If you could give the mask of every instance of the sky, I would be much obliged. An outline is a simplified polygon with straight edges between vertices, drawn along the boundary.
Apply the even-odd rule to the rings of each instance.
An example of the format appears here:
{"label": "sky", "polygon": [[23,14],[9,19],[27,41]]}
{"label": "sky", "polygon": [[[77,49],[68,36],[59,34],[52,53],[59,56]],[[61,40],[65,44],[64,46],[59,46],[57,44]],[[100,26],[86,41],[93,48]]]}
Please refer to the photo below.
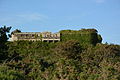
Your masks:
{"label": "sky", "polygon": [[16,29],[20,29],[23,32],[42,32],[46,31],[57,32],[61,30],[70,29],[75,30],[79,30],[83,28],[87,29],[89,28],[93,28],[97,29],[99,34],[101,34],[101,35],[103,39],[103,43],[116,44],[120,44],[120,0],[0,0],[0,27],[4,26],[4,25],[8,26],[12,26],[11,32],[12,31]]}

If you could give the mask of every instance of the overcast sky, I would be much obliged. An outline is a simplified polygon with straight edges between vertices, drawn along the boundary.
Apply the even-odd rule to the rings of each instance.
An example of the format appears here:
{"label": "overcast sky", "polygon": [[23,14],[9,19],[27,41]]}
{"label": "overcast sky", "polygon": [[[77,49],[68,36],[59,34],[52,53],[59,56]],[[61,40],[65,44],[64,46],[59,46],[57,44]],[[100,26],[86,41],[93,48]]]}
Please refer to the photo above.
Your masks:
{"label": "overcast sky", "polygon": [[67,29],[73,29],[78,30],[82,28],[94,28],[98,30],[99,34],[101,34],[103,38],[103,43],[107,42],[109,43],[120,44],[120,0],[0,0],[0,25],[1,27],[4,25],[8,26],[12,26],[12,30],[17,29],[19,29],[23,31],[24,32],[38,32],[49,31],[56,32],[60,30]]}

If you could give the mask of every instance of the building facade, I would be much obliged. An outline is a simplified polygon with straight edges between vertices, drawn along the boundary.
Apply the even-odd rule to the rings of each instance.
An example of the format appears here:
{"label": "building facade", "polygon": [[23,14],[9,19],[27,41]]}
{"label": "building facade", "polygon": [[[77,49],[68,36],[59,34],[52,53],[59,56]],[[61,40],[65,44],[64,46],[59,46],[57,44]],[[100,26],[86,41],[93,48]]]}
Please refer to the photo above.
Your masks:
{"label": "building facade", "polygon": [[37,41],[50,42],[56,42],[60,41],[60,33],[56,33],[46,32],[20,32],[18,33],[13,33],[11,36],[11,41],[25,40],[32,41]]}

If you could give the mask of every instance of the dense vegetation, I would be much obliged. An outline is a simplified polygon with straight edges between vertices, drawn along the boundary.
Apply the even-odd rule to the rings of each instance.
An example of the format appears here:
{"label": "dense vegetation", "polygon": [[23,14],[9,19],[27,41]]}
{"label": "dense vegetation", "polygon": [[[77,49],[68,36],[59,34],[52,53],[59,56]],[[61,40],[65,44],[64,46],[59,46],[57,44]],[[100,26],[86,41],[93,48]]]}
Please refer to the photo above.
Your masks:
{"label": "dense vegetation", "polygon": [[[30,41],[23,41],[7,42],[7,40],[4,44],[4,46],[0,44],[0,45],[4,47],[5,48],[0,48],[1,49],[0,54],[6,54],[1,56],[0,57],[0,80],[120,80],[120,46],[111,44],[112,45],[107,44],[103,44],[98,41],[95,45],[91,43],[86,43],[85,45],[80,42],[79,39],[74,40],[74,39],[67,40],[67,39],[62,38],[64,41],[56,43],[47,43],[38,41],[34,42]],[[88,32],[90,30],[88,29],[87,29]]]}
{"label": "dense vegetation", "polygon": [[83,45],[87,44],[85,45],[90,44],[96,45],[97,43],[101,43],[102,42],[102,38],[101,35],[100,35],[96,32],[99,32],[95,29],[83,29],[79,30],[78,31],[76,30],[62,30],[60,31],[61,35],[61,40],[63,41],[74,40],[78,40],[80,44],[85,44]]}

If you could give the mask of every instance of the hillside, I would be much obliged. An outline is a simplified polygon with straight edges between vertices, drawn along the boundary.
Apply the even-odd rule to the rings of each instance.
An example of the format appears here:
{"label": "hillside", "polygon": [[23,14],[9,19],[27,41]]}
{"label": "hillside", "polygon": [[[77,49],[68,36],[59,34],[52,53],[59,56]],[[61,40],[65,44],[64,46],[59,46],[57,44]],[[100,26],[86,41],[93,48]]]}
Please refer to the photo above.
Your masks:
{"label": "hillside", "polygon": [[97,30],[93,29],[84,29],[79,31],[69,30],[64,30],[60,31],[60,32],[62,36],[61,38],[61,42],[54,43],[50,43],[38,41],[24,41],[4,42],[0,44],[0,80],[120,80],[120,45],[108,44],[104,44],[103,45],[101,36],[97,33]]}

